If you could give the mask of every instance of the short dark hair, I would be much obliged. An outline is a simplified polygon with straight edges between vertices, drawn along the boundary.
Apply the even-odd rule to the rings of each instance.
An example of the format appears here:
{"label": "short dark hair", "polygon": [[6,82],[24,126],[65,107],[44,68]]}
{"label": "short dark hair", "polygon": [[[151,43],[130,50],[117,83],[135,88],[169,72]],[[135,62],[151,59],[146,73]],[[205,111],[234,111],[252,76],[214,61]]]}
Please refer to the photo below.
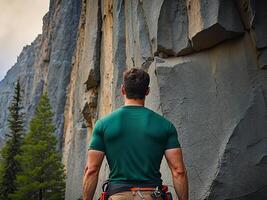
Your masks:
{"label": "short dark hair", "polygon": [[142,69],[140,68],[132,68],[127,70],[123,73],[123,84],[125,88],[126,93],[126,97],[129,99],[144,99],[146,95],[147,89],[148,91],[150,79],[149,74]]}

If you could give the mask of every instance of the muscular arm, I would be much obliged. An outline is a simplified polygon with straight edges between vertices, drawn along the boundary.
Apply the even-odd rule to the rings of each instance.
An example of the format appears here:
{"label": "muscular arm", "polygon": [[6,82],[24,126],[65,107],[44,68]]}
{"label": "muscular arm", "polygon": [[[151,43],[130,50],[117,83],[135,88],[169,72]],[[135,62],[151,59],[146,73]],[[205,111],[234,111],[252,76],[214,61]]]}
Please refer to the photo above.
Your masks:
{"label": "muscular arm", "polygon": [[169,149],[165,151],[165,156],[170,169],[172,173],[173,182],[176,193],[179,199],[180,200],[188,200],[188,181],[187,176],[186,169],[184,165],[181,148],[176,148],[172,149]]}
{"label": "muscular arm", "polygon": [[83,200],[92,200],[95,192],[98,180],[98,176],[101,166],[104,157],[104,153],[100,151],[93,150],[89,150],[88,153],[88,159],[84,174],[83,181]]}

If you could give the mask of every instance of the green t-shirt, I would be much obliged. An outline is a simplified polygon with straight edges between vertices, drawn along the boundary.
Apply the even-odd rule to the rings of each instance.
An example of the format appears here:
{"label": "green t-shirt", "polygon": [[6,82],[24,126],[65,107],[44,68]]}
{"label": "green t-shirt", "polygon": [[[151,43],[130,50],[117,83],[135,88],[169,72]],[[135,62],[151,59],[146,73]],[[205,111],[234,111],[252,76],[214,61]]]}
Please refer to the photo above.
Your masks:
{"label": "green t-shirt", "polygon": [[116,183],[121,183],[125,182],[130,183],[153,183],[160,184],[162,183],[160,170],[160,166],[164,153],[165,149],[179,148],[180,146],[178,139],[177,132],[173,124],[163,117],[146,107],[140,106],[126,105],[116,110],[107,116],[97,121],[93,130],[92,138],[89,147],[91,149],[105,152],[106,157],[110,168],[109,181]]}

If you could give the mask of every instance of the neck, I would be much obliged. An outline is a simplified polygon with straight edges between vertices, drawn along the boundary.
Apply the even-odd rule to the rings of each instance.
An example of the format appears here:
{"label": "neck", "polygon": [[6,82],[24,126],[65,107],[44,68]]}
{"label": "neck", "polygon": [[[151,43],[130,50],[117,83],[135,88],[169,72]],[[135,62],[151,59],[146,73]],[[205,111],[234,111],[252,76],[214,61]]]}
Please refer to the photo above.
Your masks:
{"label": "neck", "polygon": [[133,105],[140,106],[144,106],[145,102],[145,100],[143,99],[129,99],[125,98],[125,105]]}

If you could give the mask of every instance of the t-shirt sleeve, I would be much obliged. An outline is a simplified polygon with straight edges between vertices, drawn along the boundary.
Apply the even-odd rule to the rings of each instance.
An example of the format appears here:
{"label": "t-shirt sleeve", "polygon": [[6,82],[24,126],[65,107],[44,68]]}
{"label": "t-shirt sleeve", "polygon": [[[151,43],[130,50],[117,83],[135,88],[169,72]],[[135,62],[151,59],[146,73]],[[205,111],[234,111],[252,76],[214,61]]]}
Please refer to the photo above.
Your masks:
{"label": "t-shirt sleeve", "polygon": [[93,129],[92,137],[90,143],[88,147],[88,150],[96,150],[100,151],[105,152],[104,137],[103,139],[104,135],[104,134],[101,121],[99,120],[98,120],[95,125]]}
{"label": "t-shirt sleeve", "polygon": [[165,150],[175,148],[179,148],[181,147],[179,142],[178,137],[177,131],[173,124],[171,123],[169,127],[168,136],[166,145]]}

